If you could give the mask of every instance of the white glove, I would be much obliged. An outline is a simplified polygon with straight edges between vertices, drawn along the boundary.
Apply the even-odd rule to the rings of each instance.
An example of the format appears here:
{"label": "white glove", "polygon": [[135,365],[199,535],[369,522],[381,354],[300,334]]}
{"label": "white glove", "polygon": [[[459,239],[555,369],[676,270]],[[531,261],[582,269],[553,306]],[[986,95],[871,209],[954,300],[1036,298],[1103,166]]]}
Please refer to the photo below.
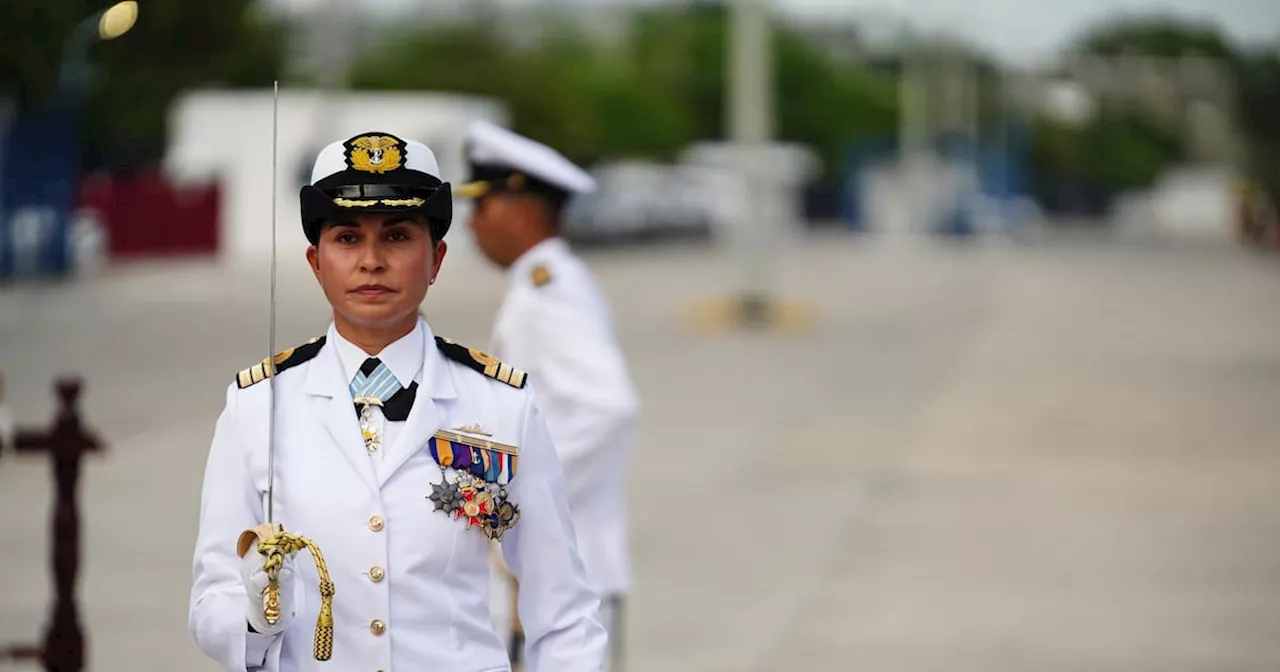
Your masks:
{"label": "white glove", "polygon": [[269,579],[262,567],[267,557],[258,552],[256,542],[241,560],[240,570],[247,596],[247,621],[255,632],[266,635],[273,635],[283,631],[294,616],[294,595],[292,558],[287,556],[278,574],[280,617],[275,625],[268,625],[263,610],[263,595],[269,583]]}

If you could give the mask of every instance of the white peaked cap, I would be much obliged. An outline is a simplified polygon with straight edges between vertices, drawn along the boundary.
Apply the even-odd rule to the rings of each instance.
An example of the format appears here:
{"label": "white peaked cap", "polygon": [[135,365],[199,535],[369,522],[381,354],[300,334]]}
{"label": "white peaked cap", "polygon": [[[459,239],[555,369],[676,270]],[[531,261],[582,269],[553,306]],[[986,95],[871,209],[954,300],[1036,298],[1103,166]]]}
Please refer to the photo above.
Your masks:
{"label": "white peaked cap", "polygon": [[496,167],[505,167],[537,179],[572,194],[590,193],[596,189],[596,181],[591,175],[550,147],[484,120],[477,120],[470,125],[466,137],[467,160],[472,164]]}
{"label": "white peaked cap", "polygon": [[424,144],[383,132],[369,132],[341,141],[333,142],[320,151],[313,166],[311,183],[302,187],[299,194],[302,225],[309,242],[316,244],[324,222],[353,213],[422,212],[431,221],[433,234],[440,240],[447,233],[452,219],[451,187],[440,179],[437,160],[433,152]]}
{"label": "white peaked cap", "polygon": [[[314,184],[325,178],[348,169],[347,147],[345,139],[328,144],[317,156],[311,175],[311,183]],[[421,142],[410,140],[403,140],[403,149],[402,168],[419,171],[440,178],[440,173],[437,160],[432,150]]]}

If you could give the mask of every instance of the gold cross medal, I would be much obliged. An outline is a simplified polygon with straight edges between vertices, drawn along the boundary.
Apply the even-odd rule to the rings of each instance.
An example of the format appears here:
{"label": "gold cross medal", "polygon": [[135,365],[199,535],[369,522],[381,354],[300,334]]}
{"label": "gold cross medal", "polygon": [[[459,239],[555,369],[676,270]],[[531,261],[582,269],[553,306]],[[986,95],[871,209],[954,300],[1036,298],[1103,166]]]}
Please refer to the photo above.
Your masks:
{"label": "gold cross medal", "polygon": [[371,407],[376,406],[382,407],[382,399],[372,396],[359,396],[354,399],[355,404],[362,406],[359,419],[362,436],[366,449],[370,453],[376,452],[380,446],[380,436],[372,421]]}

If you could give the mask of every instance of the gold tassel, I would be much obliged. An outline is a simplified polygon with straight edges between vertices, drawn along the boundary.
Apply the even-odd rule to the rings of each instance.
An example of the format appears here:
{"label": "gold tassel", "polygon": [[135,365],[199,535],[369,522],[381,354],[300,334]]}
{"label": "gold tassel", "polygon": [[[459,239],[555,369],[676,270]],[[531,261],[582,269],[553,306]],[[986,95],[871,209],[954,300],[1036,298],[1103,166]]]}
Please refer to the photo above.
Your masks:
{"label": "gold tassel", "polygon": [[278,573],[283,566],[285,555],[291,556],[304,548],[311,552],[319,577],[319,591],[321,595],[321,604],[316,625],[314,645],[314,657],[320,661],[331,660],[334,640],[334,624],[332,601],[336,591],[322,554],[314,542],[304,537],[284,532],[279,525],[263,525],[242,533],[238,548],[241,557],[247,552],[253,538],[258,538],[257,551],[266,557],[263,568],[270,581],[264,600],[264,614],[270,624],[279,620]]}

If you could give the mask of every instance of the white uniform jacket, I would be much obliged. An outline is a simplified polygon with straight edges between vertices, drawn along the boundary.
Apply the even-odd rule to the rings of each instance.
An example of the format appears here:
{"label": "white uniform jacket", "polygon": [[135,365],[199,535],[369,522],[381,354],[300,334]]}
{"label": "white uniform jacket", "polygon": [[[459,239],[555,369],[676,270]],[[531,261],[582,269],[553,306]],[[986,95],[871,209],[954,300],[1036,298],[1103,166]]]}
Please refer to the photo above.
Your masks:
{"label": "white uniform jacket", "polygon": [[320,601],[316,568],[305,549],[294,555],[296,616],[285,630],[246,662],[246,648],[255,649],[246,622],[247,599],[235,550],[240,532],[266,522],[269,383],[230,384],[208,456],[194,559],[189,624],[199,647],[229,670],[264,670],[344,672],[405,671],[475,672],[509,669],[505,645],[493,630],[489,607],[488,540],[480,530],[435,509],[428,497],[443,475],[427,444],[436,431],[476,424],[493,435],[490,440],[519,447],[518,469],[507,490],[522,516],[502,538],[504,558],[521,583],[518,610],[527,634],[527,659],[533,672],[597,671],[603,668],[607,637],[598,620],[599,601],[585,580],[556,451],[539,412],[531,406],[532,393],[484,375],[456,349],[449,357],[422,321],[424,352],[416,399],[406,420],[380,460],[370,460],[335,344],[332,324],[327,338],[280,358],[275,383],[275,518],[286,531],[311,538],[323,553],[336,589],[332,604],[335,624],[332,660],[320,663],[313,658],[313,638]]}
{"label": "white uniform jacket", "polygon": [[587,266],[557,237],[531,248],[508,269],[509,289],[495,322],[492,346],[495,355],[526,371],[537,384],[537,406],[544,414],[562,464],[578,536],[578,543],[591,585],[603,597],[627,592],[632,585],[625,485],[626,468],[633,445],[638,402],[623,355],[615,339],[610,311]]}

